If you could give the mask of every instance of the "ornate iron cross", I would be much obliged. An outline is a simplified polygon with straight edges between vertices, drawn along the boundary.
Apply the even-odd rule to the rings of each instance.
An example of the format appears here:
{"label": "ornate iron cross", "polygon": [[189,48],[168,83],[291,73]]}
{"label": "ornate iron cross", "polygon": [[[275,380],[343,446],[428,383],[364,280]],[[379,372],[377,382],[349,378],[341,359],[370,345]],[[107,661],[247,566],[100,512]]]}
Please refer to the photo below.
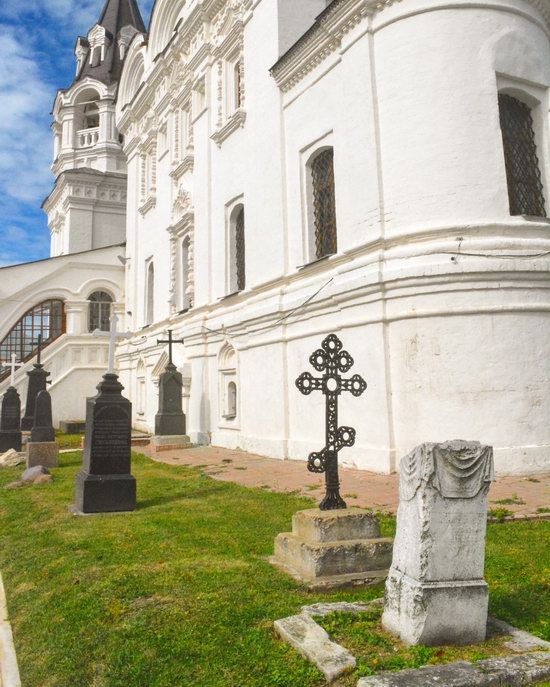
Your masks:
{"label": "ornate iron cross", "polygon": [[168,340],[157,340],[157,345],[168,343],[169,345],[169,365],[173,365],[173,359],[172,354],[173,344],[183,344],[185,339],[175,340],[173,338],[173,334],[172,330],[168,330]]}
{"label": "ornate iron cross", "polygon": [[308,471],[316,473],[325,473],[326,487],[326,494],[320,505],[320,510],[332,510],[343,509],[347,507],[339,492],[338,453],[345,447],[350,447],[355,444],[356,432],[354,428],[345,426],[338,428],[338,397],[344,391],[350,391],[354,397],[362,396],[368,385],[358,373],[349,379],[343,379],[341,375],[347,373],[355,363],[350,354],[343,349],[343,344],[335,334],[331,334],[323,341],[321,349],[316,350],[310,357],[310,363],[317,371],[325,373],[320,379],[307,372],[302,373],[296,381],[296,385],[302,394],[309,395],[314,391],[319,390],[326,396],[326,445],[320,452],[311,453],[308,460]]}

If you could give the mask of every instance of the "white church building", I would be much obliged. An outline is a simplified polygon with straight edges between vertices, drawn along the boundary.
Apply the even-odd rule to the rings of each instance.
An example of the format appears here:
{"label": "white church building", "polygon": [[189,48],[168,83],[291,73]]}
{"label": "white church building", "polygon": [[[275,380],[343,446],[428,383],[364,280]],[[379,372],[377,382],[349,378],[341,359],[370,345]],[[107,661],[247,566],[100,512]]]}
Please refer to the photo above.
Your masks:
{"label": "white church building", "polygon": [[57,419],[79,419],[105,368],[106,342],[90,333],[105,328],[114,309],[133,336],[117,347],[117,366],[138,430],[152,431],[158,402],[158,379],[167,361],[164,337],[168,329],[186,342],[175,347],[175,361],[184,376],[184,397],[189,433],[194,442],[244,450],[283,459],[301,459],[324,446],[324,397],[301,395],[294,383],[327,333],[337,333],[369,386],[362,398],[340,397],[340,421],[357,429],[357,444],[342,455],[343,464],[385,473],[396,470],[400,457],[421,442],[460,438],[494,445],[498,473],[533,473],[550,470],[550,159],[549,154],[550,0],[156,0],[147,31],[134,0],[107,0],[97,24],[75,44],[76,76],[71,87],[58,93],[53,113],[55,187],[44,205],[51,233],[51,259],[0,269],[0,394],[9,385],[7,361],[13,352],[22,363],[15,380],[23,397],[37,332],[44,335],[43,363],[51,373],[51,390]]}

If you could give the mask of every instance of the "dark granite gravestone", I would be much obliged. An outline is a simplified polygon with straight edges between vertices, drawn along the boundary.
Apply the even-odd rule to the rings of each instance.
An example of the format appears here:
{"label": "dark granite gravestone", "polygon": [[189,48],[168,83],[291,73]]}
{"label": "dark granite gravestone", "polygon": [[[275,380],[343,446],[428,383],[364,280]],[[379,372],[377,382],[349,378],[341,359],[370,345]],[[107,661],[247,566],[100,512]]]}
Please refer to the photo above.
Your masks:
{"label": "dark granite gravestone", "polygon": [[45,391],[48,383],[47,379],[50,373],[43,369],[41,362],[41,348],[42,340],[40,335],[38,341],[37,362],[33,365],[33,369],[27,372],[28,378],[28,387],[25,414],[21,421],[21,429],[24,431],[30,431],[34,423],[34,415],[37,396],[41,391]]}
{"label": "dark granite gravestone", "polygon": [[114,373],[106,373],[97,388],[99,393],[87,401],[85,444],[82,468],[76,478],[76,490],[75,503],[77,511],[83,513],[119,512],[135,510],[136,501],[136,480],[131,474],[131,403],[122,396],[123,387]]}
{"label": "dark granite gravestone", "polygon": [[159,382],[159,411],[155,418],[155,435],[167,436],[186,435],[186,419],[183,410],[183,401],[182,397],[183,379],[181,373],[178,372],[176,366],[171,362],[166,365],[165,372],[161,374]]}
{"label": "dark granite gravestone", "polygon": [[55,442],[55,432],[52,419],[52,403],[50,394],[46,389],[39,392],[36,398],[34,417],[34,421],[30,436],[30,442],[34,443]]}
{"label": "dark granite gravestone", "polygon": [[2,400],[2,407],[0,417],[0,454],[12,449],[18,452],[22,450],[22,434],[20,428],[21,401],[18,392],[14,387],[9,387]]}

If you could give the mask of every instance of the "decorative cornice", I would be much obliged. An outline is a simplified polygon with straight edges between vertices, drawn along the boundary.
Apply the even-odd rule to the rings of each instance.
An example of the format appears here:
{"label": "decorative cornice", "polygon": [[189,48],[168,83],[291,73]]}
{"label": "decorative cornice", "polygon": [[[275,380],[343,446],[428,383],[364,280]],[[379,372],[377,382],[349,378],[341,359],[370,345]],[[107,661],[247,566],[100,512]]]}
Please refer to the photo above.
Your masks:
{"label": "decorative cornice", "polygon": [[170,173],[170,177],[177,180],[187,172],[190,171],[192,172],[194,168],[194,154],[187,154],[174,168]]}
{"label": "decorative cornice", "polygon": [[222,144],[232,133],[240,128],[244,127],[246,120],[246,111],[239,109],[231,115],[226,124],[211,135],[211,138],[220,148]]}
{"label": "decorative cornice", "polygon": [[139,213],[144,216],[152,209],[156,206],[156,196],[152,195],[138,208]]}

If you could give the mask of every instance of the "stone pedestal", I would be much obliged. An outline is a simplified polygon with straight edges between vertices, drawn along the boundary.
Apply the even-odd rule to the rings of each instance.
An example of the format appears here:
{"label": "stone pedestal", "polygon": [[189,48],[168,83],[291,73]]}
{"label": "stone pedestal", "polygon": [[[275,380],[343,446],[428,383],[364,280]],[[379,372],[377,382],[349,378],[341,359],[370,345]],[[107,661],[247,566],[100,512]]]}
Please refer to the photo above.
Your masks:
{"label": "stone pedestal", "polygon": [[132,511],[136,508],[136,480],[131,474],[131,403],[121,395],[123,388],[115,374],[106,374],[97,388],[99,393],[94,397],[87,400],[85,443],[82,468],[76,478],[75,506],[77,512],[90,513]]}
{"label": "stone pedestal", "polygon": [[151,437],[150,444],[151,449],[156,453],[169,450],[190,448],[192,445],[189,436],[185,435],[177,435],[175,436],[155,436]]}
{"label": "stone pedestal", "polygon": [[43,364],[36,363],[28,373],[28,387],[25,414],[21,421],[21,429],[25,431],[30,431],[34,423],[34,415],[37,396],[40,392],[46,390],[47,383],[47,379],[50,373],[43,369]]}
{"label": "stone pedestal", "polygon": [[75,420],[60,420],[59,427],[62,433],[67,434],[80,434],[85,432],[85,421]]}
{"label": "stone pedestal", "polygon": [[155,435],[162,437],[185,437],[186,433],[186,419],[182,407],[183,401],[182,397],[183,381],[182,375],[178,372],[176,367],[172,363],[168,363],[164,372],[160,375],[159,384],[159,411],[155,418]]}
{"label": "stone pedestal", "polygon": [[7,452],[11,449],[20,452],[22,448],[22,434],[20,428],[20,422],[21,404],[19,395],[17,391],[14,387],[9,387],[2,400],[2,407],[0,417],[0,454]]}
{"label": "stone pedestal", "polygon": [[56,442],[29,442],[27,446],[26,467],[30,468],[38,466],[48,467],[58,467],[59,448]]}
{"label": "stone pedestal", "polygon": [[488,589],[483,577],[487,510],[487,495],[493,476],[493,449],[475,442],[452,441],[444,444],[423,444],[401,461],[400,476],[400,500],[397,518],[397,529],[392,566],[387,580],[383,624],[385,628],[397,635],[406,643],[433,646],[448,644],[471,644],[486,640]]}
{"label": "stone pedestal", "polygon": [[312,589],[325,590],[361,586],[378,583],[386,578],[392,555],[392,539],[380,538],[380,529],[378,521],[372,513],[360,510],[321,511],[317,508],[298,512],[293,517],[293,532],[280,534],[276,537],[274,556],[270,559],[272,563]]}

